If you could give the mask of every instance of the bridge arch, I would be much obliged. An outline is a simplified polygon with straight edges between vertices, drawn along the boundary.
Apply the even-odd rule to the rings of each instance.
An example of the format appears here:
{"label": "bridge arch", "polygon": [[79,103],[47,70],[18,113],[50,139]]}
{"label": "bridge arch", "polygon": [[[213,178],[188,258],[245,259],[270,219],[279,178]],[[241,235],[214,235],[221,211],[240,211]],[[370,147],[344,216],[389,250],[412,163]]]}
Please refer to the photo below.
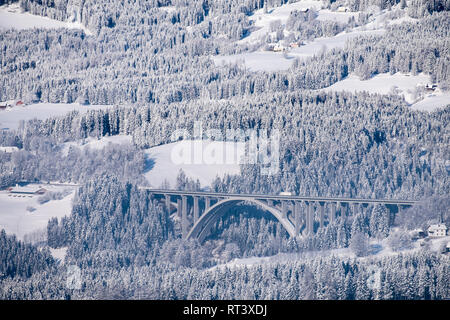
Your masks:
{"label": "bridge arch", "polygon": [[191,229],[186,238],[189,239],[193,239],[197,238],[201,243],[209,233],[211,229],[218,220],[229,212],[229,209],[241,202],[248,202],[253,204],[270,213],[280,222],[291,237],[295,237],[295,227],[287,218],[283,218],[282,213],[277,209],[270,206],[264,202],[253,198],[235,198],[231,197],[219,201],[205,211],[203,215],[199,218]]}

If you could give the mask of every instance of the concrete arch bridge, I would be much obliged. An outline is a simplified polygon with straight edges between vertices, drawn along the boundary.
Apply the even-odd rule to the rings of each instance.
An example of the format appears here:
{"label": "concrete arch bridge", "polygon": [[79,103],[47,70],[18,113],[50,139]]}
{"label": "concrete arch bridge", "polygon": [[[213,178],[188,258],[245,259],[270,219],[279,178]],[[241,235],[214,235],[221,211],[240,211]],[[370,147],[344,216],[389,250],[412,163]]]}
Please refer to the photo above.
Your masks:
{"label": "concrete arch bridge", "polygon": [[162,201],[169,212],[176,212],[181,221],[182,235],[184,239],[192,239],[197,238],[201,243],[208,236],[212,228],[218,220],[229,213],[230,209],[242,203],[249,203],[269,213],[280,222],[291,237],[312,235],[327,224],[333,223],[337,217],[340,207],[352,206],[356,209],[361,206],[380,204],[384,205],[395,213],[403,208],[411,206],[418,201],[412,200],[368,199],[329,197],[308,197],[288,195],[231,194],[227,193],[200,192],[143,188],[154,198]]}

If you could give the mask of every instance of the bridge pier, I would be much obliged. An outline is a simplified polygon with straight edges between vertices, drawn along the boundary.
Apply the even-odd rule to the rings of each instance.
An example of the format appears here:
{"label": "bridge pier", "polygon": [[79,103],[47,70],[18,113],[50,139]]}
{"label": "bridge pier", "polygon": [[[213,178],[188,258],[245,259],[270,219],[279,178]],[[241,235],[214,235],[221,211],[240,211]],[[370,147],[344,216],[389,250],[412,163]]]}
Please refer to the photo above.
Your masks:
{"label": "bridge pier", "polygon": [[171,209],[170,195],[166,194],[164,194],[165,200],[165,205],[168,212],[170,215]]}
{"label": "bridge pier", "polygon": [[205,199],[205,211],[209,209],[210,207],[210,200],[211,200],[210,198],[206,196]]}
{"label": "bridge pier", "polygon": [[334,223],[336,218],[336,211],[337,203],[333,202],[331,202],[330,205],[330,209],[329,218],[330,224]]}
{"label": "bridge pier", "polygon": [[299,236],[301,224],[300,213],[301,211],[300,202],[296,201],[294,203],[294,208],[293,212],[294,216],[294,220],[295,234]]}
{"label": "bridge pier", "polygon": [[313,235],[314,231],[314,212],[313,203],[311,202],[307,202],[307,210],[306,229],[306,234],[310,236]]}
{"label": "bridge pier", "polygon": [[352,205],[351,215],[354,216],[360,212],[361,206],[360,208],[360,203],[354,202]]}
{"label": "bridge pier", "polygon": [[286,201],[281,201],[281,211],[282,217],[283,219],[287,219],[287,205]]}
{"label": "bridge pier", "polygon": [[181,196],[182,200],[181,201],[181,209],[182,213],[181,222],[182,230],[182,234],[183,240],[187,235],[188,231],[187,214],[187,208],[188,210],[187,201],[187,196],[183,196],[185,195]]}
{"label": "bridge pier", "polygon": [[193,204],[194,224],[196,223],[199,217],[199,197],[197,196],[193,196]]}
{"label": "bridge pier", "polygon": [[322,228],[324,227],[325,217],[325,202],[319,202],[319,207],[320,205],[319,212],[319,216],[320,228]]}
{"label": "bridge pier", "polygon": [[182,216],[181,208],[182,206],[181,198],[177,198],[177,214],[180,219]]}

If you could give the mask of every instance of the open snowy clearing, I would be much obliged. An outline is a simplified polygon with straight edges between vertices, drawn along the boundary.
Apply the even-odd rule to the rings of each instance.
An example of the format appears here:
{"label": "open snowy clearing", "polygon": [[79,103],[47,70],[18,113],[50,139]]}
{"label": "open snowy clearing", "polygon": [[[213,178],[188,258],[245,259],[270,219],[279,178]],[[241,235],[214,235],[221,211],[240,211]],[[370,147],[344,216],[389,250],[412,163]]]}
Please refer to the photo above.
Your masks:
{"label": "open snowy clearing", "polygon": [[441,93],[443,92],[434,94],[430,94],[424,97],[424,99],[420,101],[413,104],[412,104],[411,108],[415,110],[425,111],[429,111],[430,112],[435,110],[439,108],[442,108],[448,105],[450,105],[450,92]]}
{"label": "open snowy clearing", "polygon": [[258,29],[250,33],[251,34],[238,42],[242,43],[249,42],[249,43],[256,42],[265,37],[269,32],[270,28],[270,24],[274,21],[280,20],[282,24],[286,23],[289,17],[291,12],[295,10],[308,9],[312,9],[319,10],[322,6],[322,1],[306,0],[297,2],[283,5],[269,10],[265,14],[264,9],[256,10],[250,18],[250,20],[254,21],[254,24]]}
{"label": "open snowy clearing", "polygon": [[18,4],[13,4],[11,5],[5,5],[0,7],[0,29],[15,29],[19,30],[37,28],[45,28],[49,29],[56,28],[82,29],[87,35],[93,34],[79,22],[65,22],[52,19],[49,18],[31,14],[27,12],[22,12],[22,10]]}
{"label": "open snowy clearing", "polygon": [[359,13],[357,12],[335,12],[331,11],[328,9],[323,9],[318,12],[318,15],[316,19],[322,21],[333,21],[343,23],[348,23],[351,18],[353,17],[356,19]]}
{"label": "open snowy clearing", "polygon": [[213,60],[216,65],[227,64],[232,63],[230,64],[236,63],[240,64],[251,71],[266,71],[270,72],[277,71],[286,70],[290,68],[295,58],[291,56],[285,56],[281,53],[266,51],[256,51],[258,52],[253,52],[233,55],[229,56],[214,56]]}
{"label": "open snowy clearing", "polygon": [[430,76],[423,74],[421,74],[414,76],[406,74],[397,73],[392,75],[388,73],[383,74],[379,74],[367,80],[360,80],[358,76],[352,74],[343,80],[339,81],[328,87],[323,89],[327,91],[344,91],[357,92],[366,91],[372,93],[386,94],[395,92],[400,95],[404,95],[407,102],[412,104],[418,98],[413,95],[417,87],[431,84]]}
{"label": "open snowy clearing", "polygon": [[[48,221],[53,217],[61,218],[70,215],[72,208],[72,202],[75,192],[75,187],[47,185],[39,184],[49,191],[62,191],[68,189],[72,192],[60,200],[51,200],[40,205],[38,201],[39,195],[13,195],[5,191],[0,191],[0,229],[5,229],[6,233],[11,234],[15,234],[19,239],[23,240],[24,235],[40,230],[46,229]],[[34,207],[34,211],[26,210]]]}
{"label": "open snowy clearing", "polygon": [[114,136],[106,136],[99,139],[93,138],[95,137],[90,137],[86,139],[78,141],[74,141],[68,142],[61,144],[61,151],[63,155],[67,155],[69,151],[70,147],[76,147],[80,149],[80,150],[84,150],[88,148],[92,150],[98,150],[102,149],[111,144],[123,145],[124,144],[132,144],[132,135],[116,135]]}
{"label": "open snowy clearing", "polygon": [[53,248],[49,248],[50,252],[53,257],[54,258],[60,261],[64,261],[67,251],[68,247],[62,247],[60,248],[55,249]]}
{"label": "open snowy clearing", "polygon": [[[342,248],[338,249],[317,251],[309,251],[302,253],[280,253],[274,256],[260,257],[236,258],[226,263],[214,266],[209,270],[213,270],[217,268],[235,268],[252,267],[265,264],[279,264],[298,261],[304,261],[308,259],[333,256],[335,257],[353,259],[357,258],[350,248]],[[411,249],[407,249],[395,252],[388,245],[388,239],[384,239],[381,241],[372,240],[370,243],[372,253],[364,257],[361,257],[357,259],[365,260],[373,258],[380,258],[402,254],[417,252],[421,250],[421,245],[424,241],[424,239],[413,242],[413,246]],[[428,239],[429,247],[430,251],[438,252],[442,245],[448,243],[450,240],[450,236],[434,238]]]}
{"label": "open snowy clearing", "polygon": [[[270,71],[287,70],[292,64],[295,58],[304,59],[311,57],[324,50],[325,51],[335,48],[343,48],[348,40],[360,36],[365,36],[382,35],[385,31],[387,25],[405,22],[412,22],[418,20],[406,17],[406,11],[402,10],[396,11],[399,13],[393,16],[391,11],[386,10],[382,11],[378,10],[374,11],[369,8],[367,12],[372,14],[366,24],[343,32],[332,37],[325,37],[317,38],[312,41],[306,42],[306,44],[288,51],[286,56],[279,52],[259,51],[226,56],[216,56],[211,57],[217,66],[223,63],[233,63],[241,61],[250,71]],[[297,10],[313,9],[317,11],[317,15],[316,19],[322,21],[334,21],[347,24],[352,17],[357,19],[359,12],[334,12],[328,9],[322,9],[322,1],[307,0],[283,5],[274,9],[270,9],[266,12],[262,9],[255,11],[250,18],[254,23],[255,29],[246,37],[238,41],[238,43],[257,43],[263,41],[270,32],[270,24],[275,21],[279,21],[282,25],[286,23],[292,11]],[[285,37],[291,32],[284,30]]]}
{"label": "open snowy clearing", "polygon": [[368,36],[381,35],[386,31],[383,29],[377,29],[373,30],[358,30],[350,32],[343,32],[332,37],[323,37],[315,39],[315,40],[297,48],[293,49],[288,54],[295,57],[304,58],[311,57],[316,54],[323,50],[327,51],[336,48],[343,48],[348,40],[355,38],[359,36]]}
{"label": "open snowy clearing", "polygon": [[218,176],[222,177],[226,174],[239,174],[240,170],[240,160],[245,151],[245,147],[244,143],[240,143],[194,140],[196,141],[181,141],[151,148],[146,150],[146,156],[148,168],[145,177],[151,186],[156,188],[167,182],[170,184],[170,188],[174,188],[180,169],[182,169],[188,177],[195,180],[199,180],[202,187],[209,186],[214,179]]}
{"label": "open snowy clearing", "polygon": [[324,37],[318,38],[297,48],[295,48],[289,51],[285,55],[279,52],[265,51],[258,51],[226,56],[213,56],[212,58],[215,64],[218,65],[232,63],[243,63],[243,65],[251,71],[275,71],[288,70],[296,58],[303,59],[309,58],[323,51],[327,51],[336,48],[343,48],[348,40],[360,36],[364,36],[379,35],[383,34],[386,30],[361,30],[347,33],[343,32],[333,37]]}
{"label": "open snowy clearing", "polygon": [[415,76],[407,74],[396,73],[392,75],[388,73],[384,73],[375,76],[367,80],[360,80],[358,76],[352,75],[322,90],[331,91],[344,91],[357,92],[366,91],[372,93],[386,94],[393,93],[404,96],[406,101],[411,104],[414,110],[432,111],[450,104],[450,92],[444,92],[439,89],[431,93],[420,93],[424,86],[433,84],[432,83],[429,75],[421,74]]}
{"label": "open snowy clearing", "polygon": [[84,113],[90,110],[101,109],[105,109],[112,106],[106,105],[81,105],[77,103],[66,104],[62,103],[40,103],[23,106],[16,106],[10,109],[0,110],[0,130],[14,130],[18,128],[21,121],[26,121],[34,119],[43,120],[51,117],[62,116],[74,110]]}

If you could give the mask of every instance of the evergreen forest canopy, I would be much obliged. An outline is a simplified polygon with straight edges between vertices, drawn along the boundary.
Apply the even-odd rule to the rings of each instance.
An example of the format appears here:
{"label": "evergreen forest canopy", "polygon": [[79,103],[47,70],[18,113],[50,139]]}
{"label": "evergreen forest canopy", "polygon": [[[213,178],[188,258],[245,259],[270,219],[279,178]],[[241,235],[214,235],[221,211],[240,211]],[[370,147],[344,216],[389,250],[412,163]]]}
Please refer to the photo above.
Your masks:
{"label": "evergreen forest canopy", "polygon": [[[344,5],[358,14],[349,24],[316,20],[316,11],[291,13],[284,28],[294,34],[290,40],[303,41],[332,35],[366,23],[374,7],[395,14],[404,9],[409,18],[404,23],[386,26],[383,35],[352,38],[345,47],[322,52],[308,59],[295,61],[287,71],[252,72],[238,64],[215,65],[211,57],[254,51],[284,37],[283,28],[275,22],[270,36],[255,43],[241,41],[257,29],[251,17],[257,10],[275,8],[295,1],[281,0],[129,0],[125,1],[39,0],[0,1],[0,5],[17,2],[24,11],[58,20],[80,22],[89,30],[55,29],[1,30],[0,35],[0,101],[16,99],[32,102],[107,104],[112,108],[23,123],[18,130],[0,131],[0,146],[16,146],[21,150],[11,153],[0,152],[0,190],[22,181],[61,181],[81,184],[74,200],[71,216],[48,221],[45,244],[29,244],[0,231],[0,299],[449,299],[449,257],[425,248],[384,257],[357,258],[372,254],[367,241],[388,239],[394,252],[412,247],[407,231],[441,221],[449,225],[450,105],[432,112],[413,111],[399,95],[320,91],[353,73],[365,80],[382,73],[428,74],[441,90],[450,90],[450,1],[446,0],[327,0],[322,3],[332,11]],[[309,238],[292,241],[276,220],[245,204],[218,222],[205,244],[181,239],[180,222],[138,187],[148,183],[143,176],[147,168],[145,149],[169,143],[172,132],[180,128],[192,129],[196,120],[218,130],[236,129],[281,130],[280,171],[274,176],[263,175],[257,165],[243,165],[240,174],[215,179],[209,188],[218,192],[277,194],[287,190],[300,195],[408,199],[422,200],[420,204],[395,216],[379,205],[362,208],[347,220],[344,207],[338,220]],[[233,269],[217,266],[232,259],[275,255],[288,256],[352,247],[357,257],[311,257]],[[62,153],[64,143],[121,134],[132,135],[132,144],[108,146],[99,150],[71,148]],[[81,289],[69,289],[66,284],[67,267],[76,266],[83,272]],[[186,190],[199,190],[199,184],[181,173],[174,188]],[[53,259],[48,249],[68,248],[64,262]],[[402,232],[392,235],[392,227],[401,228]],[[370,287],[374,275],[380,285]]]}

